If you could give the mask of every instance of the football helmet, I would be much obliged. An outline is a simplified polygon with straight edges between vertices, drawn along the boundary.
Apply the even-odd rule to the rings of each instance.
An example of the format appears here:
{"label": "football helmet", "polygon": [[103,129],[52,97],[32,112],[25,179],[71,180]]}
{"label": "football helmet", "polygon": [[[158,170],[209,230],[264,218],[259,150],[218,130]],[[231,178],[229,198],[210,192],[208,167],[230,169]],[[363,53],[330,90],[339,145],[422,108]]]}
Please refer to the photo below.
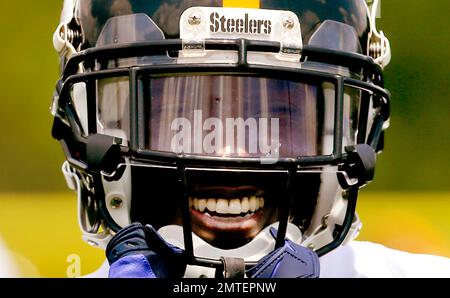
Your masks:
{"label": "football helmet", "polygon": [[[191,265],[219,267],[223,256],[242,258],[250,265],[284,242],[285,237],[323,255],[355,237],[361,225],[355,212],[358,190],[373,180],[376,156],[384,147],[384,131],[389,125],[389,92],[384,88],[383,69],[390,61],[390,41],[375,27],[379,1],[349,0],[256,1],[170,0],[65,0],[61,20],[53,39],[55,48],[60,55],[61,77],[57,85],[51,109],[54,117],[53,137],[61,142],[67,161],[62,166],[68,185],[78,193],[79,222],[85,240],[96,246],[105,247],[112,235],[133,222],[153,225],[166,240],[184,249]],[[274,224],[278,230],[276,241],[271,236],[269,230]]]}

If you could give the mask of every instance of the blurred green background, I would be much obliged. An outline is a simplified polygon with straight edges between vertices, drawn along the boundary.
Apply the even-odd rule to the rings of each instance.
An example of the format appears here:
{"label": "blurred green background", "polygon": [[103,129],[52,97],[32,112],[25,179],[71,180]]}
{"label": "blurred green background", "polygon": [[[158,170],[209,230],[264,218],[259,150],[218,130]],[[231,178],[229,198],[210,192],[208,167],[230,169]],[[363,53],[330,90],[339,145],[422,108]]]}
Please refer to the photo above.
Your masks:
{"label": "blurred green background", "polygon": [[[385,152],[379,157],[375,182],[362,192],[359,209],[365,227],[360,239],[380,242],[389,246],[410,251],[432,253],[450,256],[450,133],[449,68],[450,48],[448,12],[450,8],[450,1],[424,0],[382,0],[382,12],[379,26],[391,40],[393,59],[386,73],[386,83],[392,94],[392,125],[387,134]],[[82,256],[84,274],[95,269],[102,261],[102,252],[89,247],[82,242],[77,228],[75,195],[67,191],[63,177],[60,172],[63,155],[58,143],[50,137],[52,119],[49,110],[53,88],[58,77],[58,58],[52,47],[52,35],[58,23],[62,1],[25,1],[0,1],[0,55],[2,63],[0,70],[0,125],[2,132],[0,151],[0,233],[18,261],[22,271],[28,276],[66,276],[67,256],[74,254]]]}

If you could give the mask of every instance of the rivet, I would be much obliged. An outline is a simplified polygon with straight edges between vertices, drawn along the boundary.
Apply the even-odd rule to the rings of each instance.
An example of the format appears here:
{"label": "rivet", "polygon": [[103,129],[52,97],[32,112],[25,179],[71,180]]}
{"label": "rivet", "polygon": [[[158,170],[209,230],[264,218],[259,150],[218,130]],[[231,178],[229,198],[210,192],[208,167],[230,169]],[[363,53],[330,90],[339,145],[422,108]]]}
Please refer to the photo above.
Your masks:
{"label": "rivet", "polygon": [[285,28],[290,30],[294,28],[295,24],[295,23],[292,17],[288,16],[285,16],[283,19],[283,24],[284,28]]}
{"label": "rivet", "polygon": [[116,198],[111,199],[110,204],[113,209],[117,209],[122,207],[123,205],[123,200],[120,198],[114,197]]}
{"label": "rivet", "polygon": [[191,25],[197,25],[201,24],[201,17],[198,13],[194,12],[188,17],[188,23]]}

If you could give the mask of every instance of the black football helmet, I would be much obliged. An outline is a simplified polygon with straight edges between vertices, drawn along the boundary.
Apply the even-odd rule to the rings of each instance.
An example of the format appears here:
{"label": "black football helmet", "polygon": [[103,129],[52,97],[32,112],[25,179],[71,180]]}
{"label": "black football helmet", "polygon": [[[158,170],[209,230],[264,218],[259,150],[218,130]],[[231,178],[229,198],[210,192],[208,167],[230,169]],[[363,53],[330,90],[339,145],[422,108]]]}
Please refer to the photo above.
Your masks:
{"label": "black football helmet", "polygon": [[[85,239],[93,245],[105,247],[111,236],[132,222],[151,224],[167,239],[184,248],[192,265],[220,266],[220,257],[225,255],[243,258],[250,264],[284,241],[287,236],[322,256],[353,237],[360,226],[355,212],[358,190],[373,179],[376,156],[384,147],[384,132],[389,122],[389,93],[384,87],[382,70],[390,61],[390,47],[387,38],[375,28],[378,0],[370,6],[363,0],[242,1],[236,5],[237,1],[181,0],[65,0],[60,24],[54,36],[54,45],[61,58],[61,77],[57,85],[52,107],[54,119],[53,137],[61,142],[67,161],[62,168],[69,186],[78,192],[80,225]],[[259,242],[269,226],[278,225],[278,239],[266,247]]]}

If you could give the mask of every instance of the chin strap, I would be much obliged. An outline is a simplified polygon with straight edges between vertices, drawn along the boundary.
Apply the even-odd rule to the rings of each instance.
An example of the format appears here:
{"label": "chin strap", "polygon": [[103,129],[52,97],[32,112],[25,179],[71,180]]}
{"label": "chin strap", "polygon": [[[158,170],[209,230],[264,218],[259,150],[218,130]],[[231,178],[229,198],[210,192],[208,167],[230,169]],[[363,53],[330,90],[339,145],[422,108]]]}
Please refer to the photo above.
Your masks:
{"label": "chin strap", "polygon": [[[111,241],[108,245],[106,253],[110,266],[109,276],[113,278],[179,278],[184,275],[188,261],[183,250],[167,242],[149,225],[145,226],[135,223],[121,230]],[[318,278],[320,274],[320,265],[318,256],[315,252],[286,239],[284,245],[265,256],[253,267],[246,271],[246,264],[244,259],[225,257],[220,258],[224,266],[216,271],[216,277],[221,278],[264,278]],[[277,239],[278,230],[271,228],[270,233],[272,238]]]}
{"label": "chin strap", "polygon": [[[284,246],[274,251],[259,261],[257,265],[247,271],[247,276],[251,278],[319,278],[320,274],[320,264],[318,255],[314,251],[294,243],[286,238]],[[271,232],[272,236],[276,239],[278,231],[272,227]]]}
{"label": "chin strap", "polygon": [[[270,253],[259,261],[257,265],[246,271],[245,270],[245,263],[244,259],[232,258],[221,258],[223,265],[223,272],[217,269],[216,278],[244,278],[245,276],[258,279],[263,278],[319,278],[320,274],[320,263],[318,255],[313,251],[297,244],[285,238],[284,245]],[[270,232],[273,238],[277,239],[278,232],[275,228],[271,228]]]}

